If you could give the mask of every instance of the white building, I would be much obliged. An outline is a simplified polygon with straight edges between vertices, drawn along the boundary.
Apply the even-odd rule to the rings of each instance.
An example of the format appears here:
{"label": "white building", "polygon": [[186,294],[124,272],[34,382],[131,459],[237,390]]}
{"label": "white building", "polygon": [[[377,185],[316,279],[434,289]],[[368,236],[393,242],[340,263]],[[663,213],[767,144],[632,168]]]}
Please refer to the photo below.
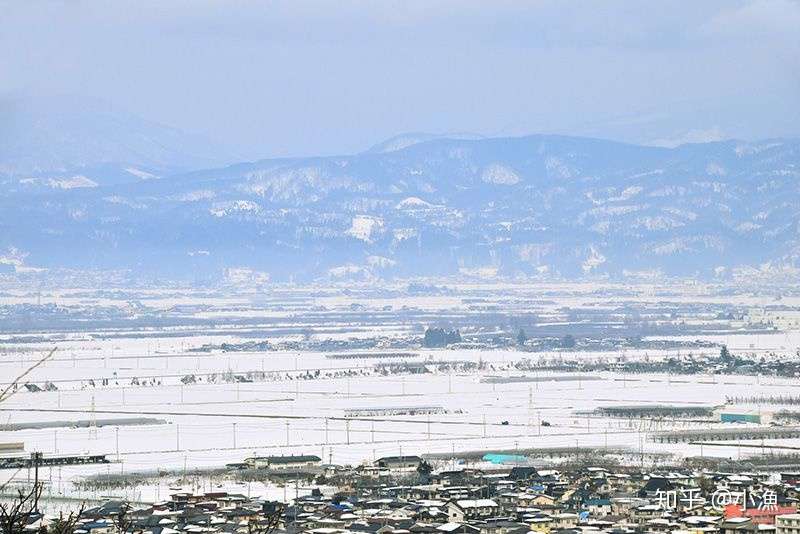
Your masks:
{"label": "white building", "polygon": [[775,519],[776,534],[800,534],[800,514],[786,514],[776,516]]}

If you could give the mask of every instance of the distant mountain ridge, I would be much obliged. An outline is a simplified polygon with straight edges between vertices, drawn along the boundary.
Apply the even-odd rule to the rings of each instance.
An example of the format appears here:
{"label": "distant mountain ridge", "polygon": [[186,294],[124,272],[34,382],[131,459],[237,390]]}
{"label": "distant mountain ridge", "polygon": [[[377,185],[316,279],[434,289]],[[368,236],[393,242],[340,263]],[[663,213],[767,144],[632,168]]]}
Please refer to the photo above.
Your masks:
{"label": "distant mountain ridge", "polygon": [[405,139],[357,155],[266,160],[175,175],[161,179],[60,187],[6,186],[0,198],[0,264],[5,249],[25,257],[5,265],[84,269],[121,269],[181,278],[218,274],[287,280],[446,276],[493,277],[626,277],[657,274],[715,278],[739,270],[792,270],[800,266],[800,141],[785,139],[751,142],[729,141],[661,148],[566,136],[534,135],[514,138],[462,139]]}
{"label": "distant mountain ridge", "polygon": [[139,179],[150,179],[187,170],[219,165],[236,159],[228,150],[198,136],[140,118],[127,112],[116,109],[105,101],[71,96],[8,99],[0,101],[0,176],[8,180],[19,178],[34,180],[43,178],[45,185],[50,178],[58,180],[81,176],[100,184],[119,183]]}

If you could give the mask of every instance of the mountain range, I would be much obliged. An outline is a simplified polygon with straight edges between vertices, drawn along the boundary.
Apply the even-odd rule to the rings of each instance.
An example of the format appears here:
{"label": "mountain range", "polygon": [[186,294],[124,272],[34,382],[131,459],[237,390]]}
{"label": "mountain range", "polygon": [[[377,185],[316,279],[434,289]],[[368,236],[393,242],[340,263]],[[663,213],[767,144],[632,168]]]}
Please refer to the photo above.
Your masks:
{"label": "mountain range", "polygon": [[180,132],[109,112],[98,113],[86,126],[66,112],[57,120],[37,121],[27,116],[17,117],[19,135],[0,147],[0,271],[117,270],[182,279],[221,276],[293,281],[451,276],[487,278],[500,277],[618,278],[665,275],[717,278],[739,273],[790,272],[800,265],[800,144],[799,140],[727,141],[659,148],[588,138],[542,135],[509,138],[443,137],[422,134],[400,136],[355,155],[272,159],[216,167],[217,161],[230,161],[231,155]]}

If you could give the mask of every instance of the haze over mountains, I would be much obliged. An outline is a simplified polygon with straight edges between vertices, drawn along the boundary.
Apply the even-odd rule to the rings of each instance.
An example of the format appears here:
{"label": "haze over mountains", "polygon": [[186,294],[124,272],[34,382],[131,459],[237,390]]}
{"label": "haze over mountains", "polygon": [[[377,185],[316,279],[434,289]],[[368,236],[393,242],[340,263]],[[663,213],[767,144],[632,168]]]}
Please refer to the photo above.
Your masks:
{"label": "haze over mountains", "polygon": [[800,258],[800,142],[788,138],[755,142],[729,141],[660,148],[586,138],[540,135],[512,138],[441,137],[426,135],[402,135],[356,155],[278,159],[218,166],[235,158],[230,152],[201,139],[107,109],[83,110],[64,111],[40,110],[5,115],[0,158],[0,270],[25,272],[31,269],[126,270],[132,273],[187,279],[256,272],[261,279],[294,280],[444,276],[546,276],[572,278],[602,275],[623,278],[645,273],[713,278],[754,269],[791,272]]}
{"label": "haze over mountains", "polygon": [[47,178],[80,174],[104,184],[128,181],[132,173],[124,171],[128,167],[137,166],[154,175],[169,174],[186,170],[220,165],[237,159],[231,151],[202,137],[146,120],[115,108],[104,100],[68,96],[8,99],[0,102],[0,175],[34,177],[41,175]]}

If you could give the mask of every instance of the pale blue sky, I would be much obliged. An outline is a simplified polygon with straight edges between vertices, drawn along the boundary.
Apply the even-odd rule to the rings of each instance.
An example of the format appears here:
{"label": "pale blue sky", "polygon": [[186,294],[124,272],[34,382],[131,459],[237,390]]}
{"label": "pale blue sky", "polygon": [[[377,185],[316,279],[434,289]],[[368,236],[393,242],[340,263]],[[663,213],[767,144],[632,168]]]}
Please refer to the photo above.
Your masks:
{"label": "pale blue sky", "polygon": [[748,139],[800,135],[800,8],[798,0],[650,1],[371,0],[303,1],[75,1],[0,0],[0,97],[64,93],[97,97],[144,117],[221,140],[247,158],[356,152],[399,132],[467,132],[492,136],[547,132],[584,135],[660,144],[733,137]]}

